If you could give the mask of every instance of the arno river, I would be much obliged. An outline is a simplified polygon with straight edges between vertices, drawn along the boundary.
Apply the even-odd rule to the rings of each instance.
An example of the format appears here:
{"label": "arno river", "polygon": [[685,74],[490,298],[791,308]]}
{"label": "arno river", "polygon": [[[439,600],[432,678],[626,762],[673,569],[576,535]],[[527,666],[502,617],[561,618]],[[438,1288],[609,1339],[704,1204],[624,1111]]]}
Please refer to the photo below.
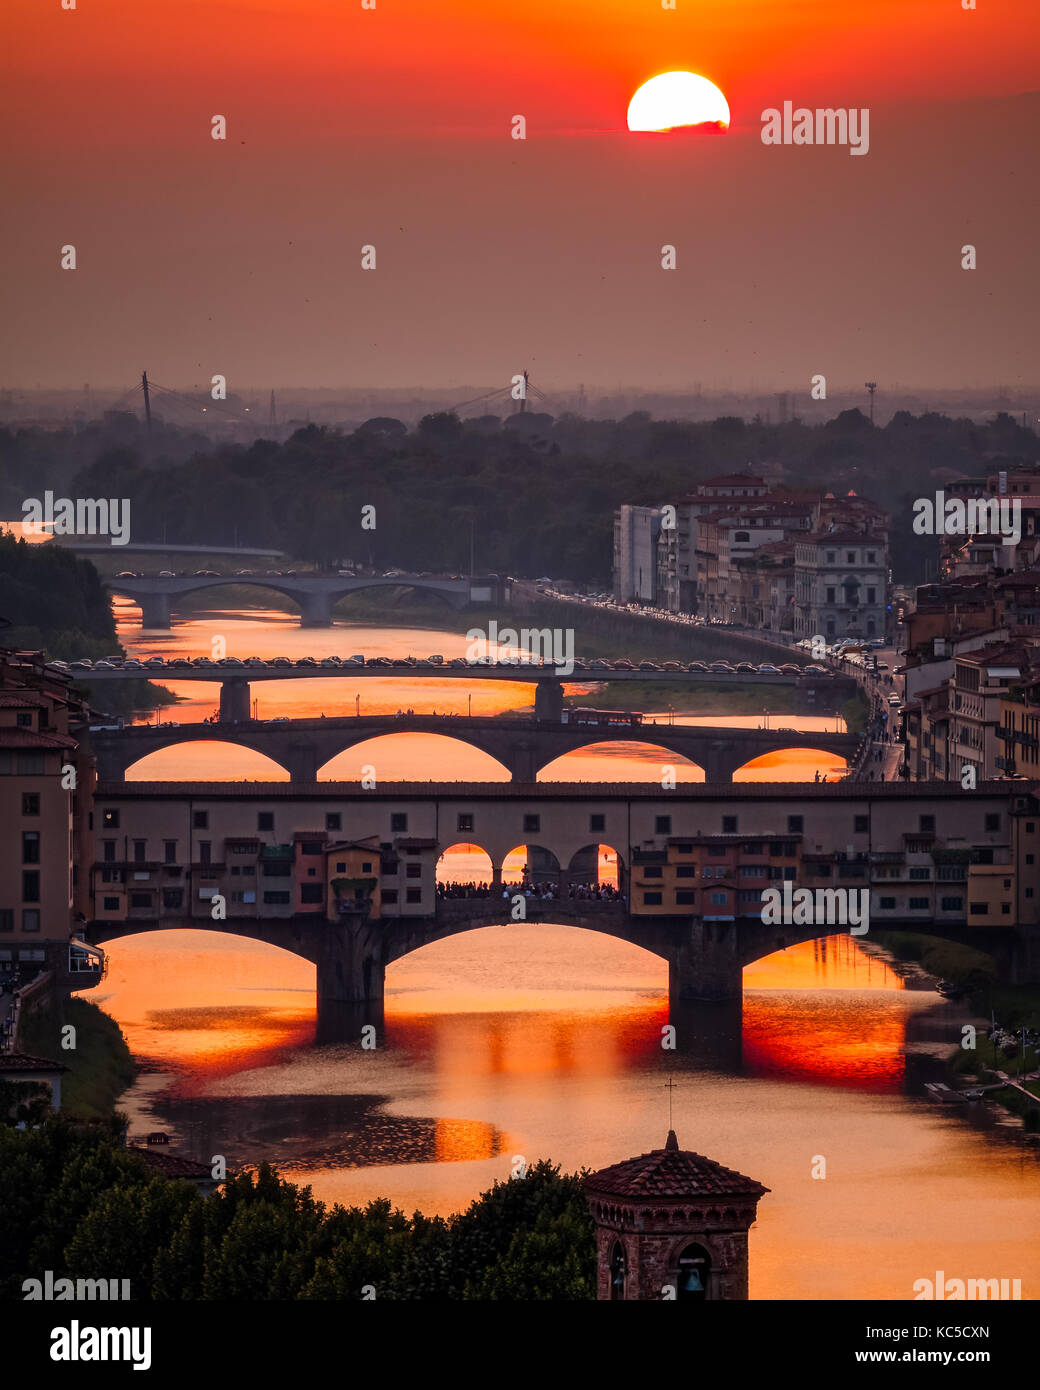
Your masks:
{"label": "arno river", "polygon": [[[757,1178],[769,1188],[750,1239],[752,1298],[912,1298],[914,1280],[936,1276],[1021,1278],[1024,1299],[1040,1292],[1040,1144],[988,1108],[936,1107],[921,1097],[921,1071],[959,1042],[962,1014],[931,991],[911,989],[871,950],[844,934],[769,957],[745,970],[743,1006],[698,1006],[679,1015],[677,1051],[661,1051],[661,1028],[668,1020],[666,964],[626,942],[563,926],[519,924],[473,931],[430,946],[392,965],[387,972],[385,1045],[373,1052],[351,1045],[315,1047],[314,969],[306,961],[262,944],[195,931],[144,935],[111,943],[109,976],[93,997],[119,1021],[146,1072],[120,1103],[131,1112],[133,1134],[163,1127],[197,1158],[224,1153],[231,1165],[269,1159],[324,1200],[359,1204],[384,1195],[407,1210],[449,1213],[510,1172],[514,1159],[549,1157],[567,1170],[600,1166],[663,1144],[668,1125],[668,1078],[679,1142]],[[213,635],[224,636],[229,656],[463,654],[461,634],[350,625],[303,631],[285,614],[214,615],[150,635],[121,624],[121,638],[132,655],[210,655]],[[337,680],[256,684],[259,717],[353,713],[358,692],[364,712],[439,709],[484,714],[531,704],[532,687],[474,683]],[[478,751],[428,735],[405,735],[351,750],[323,769],[321,777],[354,779],[362,762],[377,762],[380,779],[504,780],[504,770]],[[248,750],[210,745],[165,750],[130,772],[148,780],[280,779],[285,775]],[[649,780],[669,754],[616,746],[559,760],[542,776],[567,780]],[[779,754],[741,776],[790,781],[839,772],[830,754]],[[218,688],[185,684],[187,701],[162,713],[185,724],[213,714]],[[443,868],[447,878],[479,878],[482,856],[460,849]],[[809,730],[826,722],[783,716],[783,724]],[[826,1178],[811,1177],[817,1155],[826,1159]]]}

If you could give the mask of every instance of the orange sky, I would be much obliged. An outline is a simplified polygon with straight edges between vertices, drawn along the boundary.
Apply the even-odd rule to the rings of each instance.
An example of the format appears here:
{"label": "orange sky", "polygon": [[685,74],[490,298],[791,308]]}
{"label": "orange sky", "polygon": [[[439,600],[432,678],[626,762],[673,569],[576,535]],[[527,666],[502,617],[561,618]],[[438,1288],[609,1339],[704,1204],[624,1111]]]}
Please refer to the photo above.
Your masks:
{"label": "orange sky", "polygon": [[[128,383],[146,360],[157,379],[184,386],[223,368],[237,384],[363,385],[493,383],[536,361],[542,383],[797,385],[819,369],[858,382],[866,371],[911,383],[1020,382],[1034,372],[1024,289],[1036,280],[1028,226],[1035,213],[1036,78],[1040,9],[1033,0],[980,0],[976,13],[947,0],[677,0],[674,13],[653,0],[382,0],[369,12],[356,0],[173,0],[79,0],[71,13],[54,0],[6,0],[0,61],[0,110],[9,138],[0,169],[15,206],[0,231],[8,287],[1,307],[17,331],[0,361],[0,385]],[[719,83],[734,113],[731,134],[712,146],[628,136],[623,119],[631,92],[652,73],[686,66]],[[810,105],[871,106],[871,154],[851,161],[846,151],[766,149],[759,139],[761,110],[789,99]],[[975,277],[960,271],[954,252],[974,236],[982,243]],[[371,240],[383,255],[379,270],[366,278],[358,272],[359,246]],[[652,252],[666,241],[679,246],[679,272],[663,275]],[[77,244],[80,270],[57,271],[57,247]],[[528,120],[527,142],[509,140],[509,119],[519,112]],[[229,118],[228,142],[208,138],[211,114]],[[524,295],[511,293],[522,266]]]}

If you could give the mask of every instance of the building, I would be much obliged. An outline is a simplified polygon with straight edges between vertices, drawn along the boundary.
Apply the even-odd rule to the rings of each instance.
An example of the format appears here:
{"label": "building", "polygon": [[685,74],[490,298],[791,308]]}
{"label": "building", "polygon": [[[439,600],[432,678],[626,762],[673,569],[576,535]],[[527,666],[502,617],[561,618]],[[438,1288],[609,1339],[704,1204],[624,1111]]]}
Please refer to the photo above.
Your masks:
{"label": "building", "polygon": [[653,604],[657,596],[657,540],[661,527],[661,508],[624,505],[614,515],[614,598],[621,603],[633,603]]}
{"label": "building", "polygon": [[770,1190],[762,1184],[697,1153],[680,1150],[675,1132],[670,1129],[664,1147],[589,1174],[585,1180],[585,1193],[596,1229],[598,1299],[616,1301],[705,1301],[748,1299],[748,1236],[757,1214],[758,1201]]}
{"label": "building", "polygon": [[51,1060],[17,1052],[0,1052],[0,1080],[12,1083],[42,1083],[49,1087],[51,1095],[50,1103],[53,1111],[58,1112],[61,1107],[61,1078],[67,1067]]}
{"label": "building", "polygon": [[[84,868],[94,860],[91,816],[95,774],[93,761],[84,742],[86,707],[72,692],[70,678],[45,662],[42,652],[0,651],[0,823],[3,827],[7,851],[0,859],[0,963],[31,962],[54,969],[64,985],[70,972],[70,941],[89,911],[90,875]],[[90,983],[80,969],[82,950],[77,955],[78,988]],[[89,952],[97,974],[100,968],[100,953]]]}
{"label": "building", "polygon": [[883,637],[887,631],[888,556],[885,534],[870,529],[860,530],[836,526],[797,539],[795,546],[795,577],[794,630],[800,639],[820,634],[832,641],[841,637]]}

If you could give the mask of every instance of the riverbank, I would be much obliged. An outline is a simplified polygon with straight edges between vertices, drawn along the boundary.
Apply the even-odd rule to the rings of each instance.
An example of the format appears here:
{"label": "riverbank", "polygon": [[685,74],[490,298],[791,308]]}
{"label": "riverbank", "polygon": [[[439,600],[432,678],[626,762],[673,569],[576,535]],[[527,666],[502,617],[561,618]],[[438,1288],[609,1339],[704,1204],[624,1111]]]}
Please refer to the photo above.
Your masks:
{"label": "riverbank", "polygon": [[[25,1018],[19,1031],[19,1048],[30,1054],[59,1061],[68,1069],[62,1079],[62,1113],[75,1118],[102,1118],[112,1113],[117,1099],[136,1078],[136,1065],[122,1032],[115,1021],[96,1005],[76,996],[53,1000]],[[63,1047],[63,1031],[70,1024],[75,1032],[64,1036],[74,1040],[74,1047]]]}
{"label": "riverbank", "polygon": [[[1021,1050],[1021,1029],[1034,1037],[1040,1029],[1040,985],[1011,985],[1000,983],[994,957],[969,946],[911,932],[871,932],[874,942],[924,972],[967,996],[971,1008],[981,1017],[991,1016],[1009,1040],[1004,1043],[976,1032],[973,1048],[957,1047],[947,1056],[946,1069],[951,1084],[970,1082],[988,1086],[1000,1080],[997,1072],[1016,1079],[1040,1068],[1040,1048],[1031,1043]],[[987,1092],[987,1099],[1022,1118],[1027,1129],[1040,1130],[1040,1079],[1020,1082],[1039,1101],[1036,1105],[1016,1087],[1008,1085]]]}

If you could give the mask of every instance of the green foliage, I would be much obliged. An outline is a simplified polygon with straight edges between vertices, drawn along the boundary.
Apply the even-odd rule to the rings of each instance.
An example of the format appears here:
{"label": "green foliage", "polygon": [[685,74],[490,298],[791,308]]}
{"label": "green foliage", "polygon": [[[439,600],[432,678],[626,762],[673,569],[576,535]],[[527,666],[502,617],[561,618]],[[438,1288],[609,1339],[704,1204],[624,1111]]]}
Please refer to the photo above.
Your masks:
{"label": "green foliage", "polygon": [[44,1082],[0,1080],[0,1125],[15,1127],[22,1123],[32,1127],[42,1122],[51,1107],[51,1088]]}
{"label": "green foliage", "polygon": [[[119,1027],[111,1016],[87,1000],[73,996],[55,1000],[50,1006],[24,1016],[20,1030],[20,1045],[27,1053],[60,1061],[68,1069],[62,1080],[62,1113],[75,1118],[98,1118],[110,1115],[117,1099],[135,1079],[136,1072],[131,1053]],[[66,1023],[75,1026],[76,1048],[64,1050],[61,1044],[63,1027]]]}
{"label": "green foliage", "polygon": [[[240,539],[285,550],[302,560],[325,565],[346,557],[389,569],[468,571],[470,522],[474,522],[477,568],[530,577],[563,569],[576,580],[604,580],[611,567],[612,511],[623,502],[652,503],[684,494],[710,475],[778,467],[785,486],[869,495],[892,510],[892,568],[899,581],[923,580],[929,556],[912,530],[914,498],[928,495],[949,476],[974,476],[1038,458],[1038,438],[1004,413],[983,424],[934,414],[898,413],[885,428],[873,428],[860,410],[851,410],[818,427],[795,420],[780,425],[725,417],[713,421],[655,420],[642,411],[617,421],[538,413],[460,420],[450,412],[431,413],[410,430],[394,419],[372,419],[350,433],[308,425],[281,444],[262,439],[249,446],[217,444],[157,422],[147,450],[138,422],[126,415],[78,431],[0,431],[0,515],[18,516],[22,499],[49,486],[73,496],[130,497],[135,539],[224,546]],[[360,508],[369,503],[377,507],[377,530],[359,532]]]}
{"label": "green foliage", "polygon": [[448,1219],[405,1215],[384,1198],[360,1207],[327,1209],[310,1191],[283,1180],[269,1165],[232,1176],[212,1195],[204,1199],[192,1185],[155,1178],[139,1156],[120,1145],[121,1118],[83,1127],[60,1116],[24,1133],[0,1127],[0,1297],[17,1297],[23,1280],[51,1269],[57,1277],[129,1278],[134,1300],[360,1300],[370,1285],[379,1299],[593,1299],[595,1267],[593,1228],[582,1193],[583,1174],[565,1175],[547,1160],[534,1164],[523,1177],[497,1183],[461,1214]]}

